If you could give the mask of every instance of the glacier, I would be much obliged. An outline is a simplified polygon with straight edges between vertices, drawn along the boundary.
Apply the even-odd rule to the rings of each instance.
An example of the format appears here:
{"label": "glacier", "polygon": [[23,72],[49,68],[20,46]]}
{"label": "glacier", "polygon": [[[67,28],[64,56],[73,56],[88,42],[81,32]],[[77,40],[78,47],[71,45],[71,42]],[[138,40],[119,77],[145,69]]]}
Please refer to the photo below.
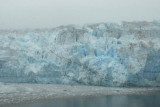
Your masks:
{"label": "glacier", "polygon": [[153,21],[151,22],[141,21],[134,22],[106,23],[86,24],[82,26],[75,25],[61,26],[56,28],[50,29],[16,30],[0,30],[0,82],[32,83],[46,83],[63,84],[80,85],[78,84],[86,85],[109,86],[160,86],[160,21]]}

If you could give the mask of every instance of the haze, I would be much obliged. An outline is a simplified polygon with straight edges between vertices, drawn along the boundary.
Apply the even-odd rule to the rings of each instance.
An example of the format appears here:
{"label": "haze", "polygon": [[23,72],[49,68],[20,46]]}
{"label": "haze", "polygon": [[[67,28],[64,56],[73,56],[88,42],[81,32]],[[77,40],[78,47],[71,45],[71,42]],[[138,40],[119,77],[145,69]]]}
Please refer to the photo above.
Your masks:
{"label": "haze", "polygon": [[14,29],[47,28],[51,28],[56,27],[62,25],[75,24],[79,24],[79,25],[87,23],[111,22],[130,21],[139,21],[146,20],[144,21],[160,20],[160,0],[0,0],[0,29]]}

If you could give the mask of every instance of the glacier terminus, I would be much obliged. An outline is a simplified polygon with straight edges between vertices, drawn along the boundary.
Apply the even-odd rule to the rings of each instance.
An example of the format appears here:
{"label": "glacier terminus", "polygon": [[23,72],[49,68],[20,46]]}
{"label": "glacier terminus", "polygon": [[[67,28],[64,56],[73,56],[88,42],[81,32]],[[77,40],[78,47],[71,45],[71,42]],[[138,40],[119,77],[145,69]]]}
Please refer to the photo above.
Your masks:
{"label": "glacier terminus", "polygon": [[145,22],[147,21],[140,21],[136,22],[108,23],[86,24],[82,26],[75,25],[61,26],[56,28],[50,29],[19,30],[0,30],[0,82],[34,83],[44,83],[67,84],[75,85],[78,84],[87,85],[110,86],[160,86],[160,21]]}

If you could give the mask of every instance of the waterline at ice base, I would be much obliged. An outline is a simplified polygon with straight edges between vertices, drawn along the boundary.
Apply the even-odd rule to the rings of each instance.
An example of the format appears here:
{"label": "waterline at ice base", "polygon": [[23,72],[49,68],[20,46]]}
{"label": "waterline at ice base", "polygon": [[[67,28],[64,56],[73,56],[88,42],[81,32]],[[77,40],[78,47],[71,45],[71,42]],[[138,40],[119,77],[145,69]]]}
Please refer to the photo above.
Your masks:
{"label": "waterline at ice base", "polygon": [[108,86],[160,86],[160,21],[153,21],[151,22],[142,21],[138,22],[132,22],[110,23],[87,24],[82,26],[75,25],[61,26],[56,28],[50,29],[19,30],[0,30],[0,82],[32,83],[46,83],[78,85],[85,85]]}

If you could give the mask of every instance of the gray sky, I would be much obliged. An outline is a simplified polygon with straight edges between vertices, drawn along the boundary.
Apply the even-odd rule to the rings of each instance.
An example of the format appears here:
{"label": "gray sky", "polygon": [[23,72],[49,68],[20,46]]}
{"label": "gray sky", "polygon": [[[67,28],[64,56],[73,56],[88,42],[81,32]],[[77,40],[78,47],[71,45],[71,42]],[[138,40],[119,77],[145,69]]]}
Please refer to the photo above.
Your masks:
{"label": "gray sky", "polygon": [[114,22],[127,21],[144,20],[149,21],[156,20],[160,20],[160,0],[0,0],[0,29],[15,29],[36,28],[49,28],[58,26],[62,25],[73,24],[98,23],[96,22]]}

